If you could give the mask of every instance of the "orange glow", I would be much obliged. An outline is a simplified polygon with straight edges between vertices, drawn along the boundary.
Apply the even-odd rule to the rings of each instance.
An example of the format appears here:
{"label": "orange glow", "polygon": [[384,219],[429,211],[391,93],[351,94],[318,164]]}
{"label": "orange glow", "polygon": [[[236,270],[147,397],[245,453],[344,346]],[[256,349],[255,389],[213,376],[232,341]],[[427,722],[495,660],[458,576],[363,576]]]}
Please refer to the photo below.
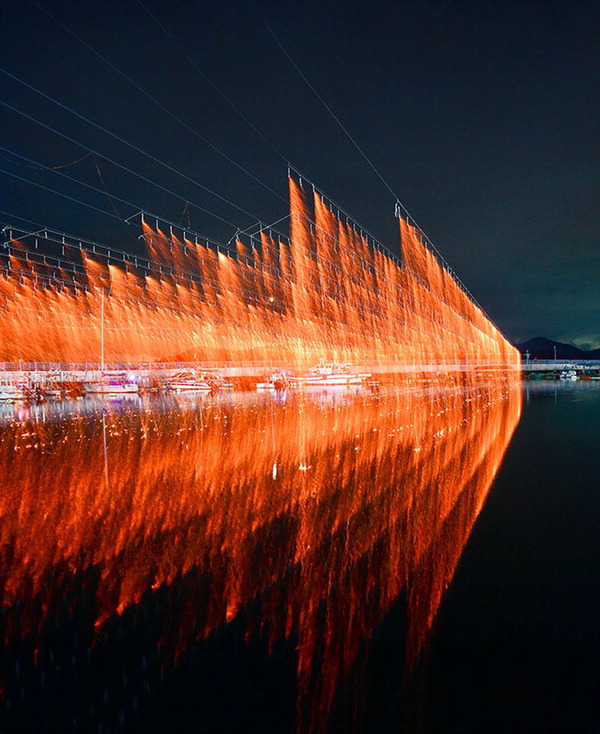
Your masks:
{"label": "orange glow", "polygon": [[99,360],[101,294],[104,290],[105,360],[125,362],[187,360],[229,363],[250,360],[302,369],[325,359],[374,364],[388,364],[415,369],[444,366],[450,369],[519,368],[519,355],[418,238],[420,233],[400,218],[403,265],[390,257],[332,208],[319,192],[306,189],[290,176],[290,243],[264,230],[250,248],[238,241],[235,254],[193,242],[187,236],[166,232],[142,222],[146,254],[152,262],[150,270],[138,270],[134,257],[113,261],[68,247],[61,263],[73,272],[48,265],[22,242],[11,240],[11,253],[0,276],[0,306],[4,312],[0,328],[0,361],[86,362]]}
{"label": "orange glow", "polygon": [[[396,390],[390,394],[333,394],[329,398],[295,395],[284,404],[268,396],[242,399],[235,404],[209,397],[205,402],[172,404],[172,410],[149,410],[76,415],[60,422],[13,422],[0,430],[0,458],[5,469],[0,504],[0,543],[6,550],[1,559],[4,639],[41,633],[55,599],[72,590],[76,573],[95,568],[96,636],[118,616],[161,589],[163,600],[173,589],[173,600],[160,641],[167,659],[179,656],[192,641],[205,638],[232,619],[250,602],[260,600],[260,618],[249,621],[248,636],[263,629],[272,644],[296,634],[300,730],[314,730],[324,725],[340,680],[347,674],[369,637],[401,592],[406,592],[408,612],[407,666],[413,664],[426,641],[442,599],[521,413],[520,391],[501,378],[479,384],[474,379],[464,387],[432,390]],[[177,583],[186,574],[209,585],[206,606],[177,595]]]}

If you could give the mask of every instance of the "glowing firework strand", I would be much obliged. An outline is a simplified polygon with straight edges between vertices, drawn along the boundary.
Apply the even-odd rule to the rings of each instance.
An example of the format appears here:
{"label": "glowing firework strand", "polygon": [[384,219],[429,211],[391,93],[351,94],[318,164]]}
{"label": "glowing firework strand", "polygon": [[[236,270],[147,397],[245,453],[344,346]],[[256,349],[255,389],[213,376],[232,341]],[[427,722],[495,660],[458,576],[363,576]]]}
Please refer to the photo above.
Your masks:
{"label": "glowing firework strand", "polygon": [[4,259],[0,297],[4,314],[0,336],[0,360],[86,362],[93,358],[91,346],[99,343],[101,291],[105,293],[106,358],[115,362],[170,361],[184,358],[233,364],[245,360],[302,368],[325,359],[425,369],[519,368],[519,355],[427,247],[416,229],[400,217],[400,229],[403,263],[387,254],[313,188],[308,192],[299,180],[290,175],[290,241],[261,232],[259,241],[251,238],[249,247],[238,239],[235,252],[208,243],[201,244],[186,231],[176,234],[171,224],[166,232],[142,219],[144,258],[90,245],[80,248],[46,232],[11,239]]}

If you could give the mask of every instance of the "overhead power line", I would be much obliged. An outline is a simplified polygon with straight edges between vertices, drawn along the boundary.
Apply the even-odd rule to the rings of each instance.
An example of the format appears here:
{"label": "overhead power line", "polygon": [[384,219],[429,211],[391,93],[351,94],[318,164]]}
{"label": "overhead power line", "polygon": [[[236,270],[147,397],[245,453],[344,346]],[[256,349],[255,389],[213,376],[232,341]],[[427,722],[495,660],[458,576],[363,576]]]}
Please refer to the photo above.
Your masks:
{"label": "overhead power line", "polygon": [[118,135],[112,132],[81,114],[77,112],[67,105],[56,100],[15,75],[0,67],[0,72],[73,115],[125,145],[134,150],[168,170],[207,192],[241,212],[257,220],[255,215],[218,193],[210,189],[196,180],[179,171],[173,167]]}
{"label": "overhead power line", "polygon": [[[235,224],[208,209],[199,205],[176,193],[162,185],[109,157],[95,150],[92,151],[90,148],[79,141],[63,133],[7,103],[0,100],[1,105],[62,138],[88,151],[87,155],[94,155],[99,157],[126,172],[167,193],[183,202],[188,203],[195,208],[232,227],[237,228]],[[81,160],[88,156],[84,156]]]}
{"label": "overhead power line", "polygon": [[[30,219],[25,218],[4,210],[0,210],[0,214],[8,217],[12,220],[19,220],[35,226],[44,229],[45,225]],[[8,225],[11,222],[8,220],[4,220],[4,223]]]}
{"label": "overhead power line", "polygon": [[66,32],[72,36],[87,49],[109,67],[132,85],[148,99],[170,117],[185,128],[200,140],[249,177],[280,199],[284,200],[279,193],[270,187],[199,133],[176,115],[164,105],[157,100],[134,80],[106,58],[78,35],[59,20],[46,9],[34,0],[30,0],[35,6],[49,17]]}
{"label": "overhead power line", "polygon": [[4,174],[49,192],[76,203],[87,207],[118,220],[118,221],[122,220],[113,213],[109,212],[76,198],[63,193],[51,188],[25,178],[0,168],[0,173]]}
{"label": "overhead power line", "polygon": [[399,202],[399,198],[372,162],[334,112],[317,91],[292,58],[271,28],[267,25],[267,29],[291,64],[313,93],[329,113],[363,158],[375,173],[386,188],[392,195],[397,202]]}
{"label": "overhead power line", "polygon": [[189,63],[206,83],[222,97],[226,102],[246,123],[282,161],[287,163],[288,159],[275,147],[261,131],[234,103],[213,81],[209,79],[206,75],[194,61],[177,40],[164,26],[156,16],[139,0],[136,1],[152,19],[160,29],[171,41]]}
{"label": "overhead power line", "polygon": [[[64,178],[97,193],[131,207],[135,210],[139,210],[140,206],[113,194],[110,194],[106,189],[102,190],[66,174],[59,170],[56,170],[39,162],[10,150],[0,145],[0,150],[23,160],[30,164]],[[114,216],[122,222],[123,219],[116,210]],[[100,181],[104,184],[102,176],[100,173]]]}
{"label": "overhead power line", "polygon": [[414,224],[422,235],[427,245],[435,254],[441,263],[453,276],[461,286],[466,293],[474,300],[466,287],[458,278],[449,266],[439,251],[421,227],[417,223],[400,199],[348,130],[308,79],[285,48],[270,26],[266,26],[268,30],[285,56],[302,79],[335,121],[382,183],[388,191],[394,197],[396,204],[396,210],[401,209],[409,220]]}

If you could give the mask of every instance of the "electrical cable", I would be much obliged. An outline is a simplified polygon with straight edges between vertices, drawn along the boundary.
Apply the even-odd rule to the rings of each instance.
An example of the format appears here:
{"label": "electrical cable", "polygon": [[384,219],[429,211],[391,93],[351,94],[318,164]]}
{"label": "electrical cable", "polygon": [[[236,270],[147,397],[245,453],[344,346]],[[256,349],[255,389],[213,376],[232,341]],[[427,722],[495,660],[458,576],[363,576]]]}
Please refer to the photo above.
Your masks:
{"label": "electrical cable", "polygon": [[[29,158],[4,147],[0,145],[0,150],[15,156],[42,169],[47,170],[53,173],[76,183],[95,192],[113,199],[131,207],[135,210],[139,210],[143,208],[135,204],[115,195],[111,195],[105,189],[104,191],[68,175],[60,171],[56,170]],[[123,219],[116,210],[114,216],[122,222]],[[101,182],[103,180],[100,173]]]}
{"label": "electrical cable", "polygon": [[333,118],[357,150],[397,202],[400,202],[398,197],[378,170],[355,140],[347,129],[325,101],[320,95],[289,54],[271,28],[267,25],[267,29],[294,68],[317,98]]}
{"label": "electrical cable", "polygon": [[9,72],[5,69],[0,67],[0,72],[73,115],[120,142],[186,180],[207,192],[241,212],[255,219],[259,219],[254,215],[225,197],[219,194],[164,162],[118,135],[110,131],[64,104],[44,93],[18,77]]}
{"label": "electrical cable", "polygon": [[35,0],[30,0],[36,7],[50,18],[65,31],[71,35],[83,45],[87,49],[106,64],[114,71],[130,83],[148,99],[161,109],[165,113],[181,125],[216,152],[237,168],[280,199],[284,200],[282,196],[221,150],[207,139],[201,135],[189,125],[179,118],[164,105],[153,97],[135,81],[97,51],[73,31],[59,20]]}
{"label": "electrical cable", "polygon": [[206,83],[220,95],[227,103],[251,128],[280,159],[286,163],[289,161],[245,115],[233,102],[215,83],[211,81],[193,60],[177,40],[164,26],[152,12],[140,0],[136,0],[143,9],[154,21],[161,30],[172,42],[180,52]]}
{"label": "electrical cable", "polygon": [[267,29],[291,64],[309,88],[329,113],[351,142],[360,154],[394,198],[396,202],[396,206],[403,210],[406,215],[408,221],[410,219],[415,227],[419,230],[429,248],[433,251],[441,264],[452,276],[457,282],[463,290],[475,303],[480,309],[481,307],[469,291],[452,270],[439,251],[412,216],[388,183],[337,116],[317,91],[293,59],[271,28],[267,25]]}
{"label": "electrical cable", "polygon": [[[0,215],[4,215],[9,217],[13,219],[17,219],[21,221],[26,222],[42,229],[45,228],[45,225],[34,221],[11,213],[4,210],[0,210]],[[5,220],[5,223],[8,227],[11,223],[10,222]]]}
{"label": "electrical cable", "polygon": [[[94,154],[99,157],[132,175],[165,192],[184,202],[189,201],[173,191],[101,153],[91,150],[82,143],[33,117],[7,103],[0,100],[1,105],[61,137],[89,151],[88,155]],[[188,202],[197,209],[234,228],[236,225],[211,211],[193,202]]]}
{"label": "electrical cable", "polygon": [[118,220],[119,221],[123,221],[114,214],[101,209],[93,205],[87,203],[51,188],[35,182],[0,168],[0,173],[4,174],[57,195],[87,207]]}

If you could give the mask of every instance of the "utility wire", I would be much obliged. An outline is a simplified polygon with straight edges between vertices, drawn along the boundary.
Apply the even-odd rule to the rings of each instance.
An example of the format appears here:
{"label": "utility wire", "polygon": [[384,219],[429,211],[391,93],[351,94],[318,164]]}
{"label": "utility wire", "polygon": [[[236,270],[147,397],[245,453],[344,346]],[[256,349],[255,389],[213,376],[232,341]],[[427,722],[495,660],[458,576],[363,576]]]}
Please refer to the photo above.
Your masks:
{"label": "utility wire", "polygon": [[[42,224],[29,219],[18,216],[4,210],[0,210],[0,215],[4,215],[9,217],[12,219],[18,219],[22,221],[40,228],[45,228],[45,225]],[[10,221],[6,220],[5,221],[6,226],[10,225]]]}
{"label": "utility wire", "polygon": [[[64,173],[53,169],[39,162],[14,152],[0,145],[0,150],[23,160],[40,168],[51,172],[68,180],[76,183],[84,187],[109,198],[109,201],[113,199],[133,208],[138,211],[142,208],[135,204],[115,195],[109,194],[107,190],[102,190]],[[121,221],[124,221],[116,209],[113,204],[114,216]],[[100,181],[104,184],[101,174],[100,175]]]}
{"label": "utility wire", "polygon": [[309,88],[329,113],[360,154],[377,176],[396,201],[396,205],[402,209],[406,215],[418,229],[423,236],[428,246],[435,254],[441,263],[452,275],[469,297],[481,308],[469,291],[452,270],[441,254],[424,231],[417,223],[408,210],[401,202],[399,198],[375,166],[355,140],[347,129],[329,106],[317,91],[293,59],[271,28],[267,25],[267,29],[291,64]]}
{"label": "utility wire", "polygon": [[[0,146],[0,150],[22,159],[41,168],[52,172],[102,195],[106,195],[110,201],[114,214],[99,209],[82,201],[78,202],[116,218],[121,223],[126,224],[126,221],[122,218],[114,204],[113,199],[140,212],[142,207],[129,201],[117,196],[108,193],[101,174],[98,168],[99,177],[105,189],[104,191],[72,177],[59,171],[57,171],[40,163]],[[18,177],[21,180],[26,181],[35,185],[71,199],[74,201],[80,201],[71,197],[65,195],[24,178]],[[1,168],[0,171],[9,175],[14,175]]]}
{"label": "utility wire", "polygon": [[87,49],[106,64],[114,71],[130,83],[148,99],[174,120],[184,127],[195,136],[237,168],[280,199],[285,200],[280,194],[259,179],[195,130],[189,125],[179,118],[164,105],[153,97],[136,82],[86,42],[79,36],[65,25],[35,0],[30,0],[34,5],[54,21],[58,25],[77,40]]}
{"label": "utility wire", "polygon": [[[88,155],[95,155],[136,177],[184,202],[188,202],[185,198],[156,182],[129,168],[111,158],[96,151],[92,151],[84,144],[31,116],[7,103],[0,100],[1,105],[70,142],[88,151]],[[193,206],[197,209],[236,229],[236,225],[211,211],[193,202],[189,202]],[[85,156],[78,160],[83,160]]]}
{"label": "utility wire", "polygon": [[115,213],[123,223],[125,223],[118,210],[114,202],[114,198],[109,192],[107,187],[97,158],[95,154],[92,155],[93,159],[97,173],[105,193],[108,198],[112,208]]}
{"label": "utility wire", "polygon": [[0,168],[0,172],[11,177],[45,190],[54,194],[82,205],[118,220],[118,221],[122,220],[114,214],[106,211],[68,195],[57,191],[56,190],[30,180]]}
{"label": "utility wire", "polygon": [[[180,119],[166,107],[156,100],[138,84],[66,26],[35,0],[30,0],[38,9],[49,17],[64,30],[75,38],[86,48],[131,84],[167,114],[232,164],[283,201],[285,199],[264,183]],[[404,205],[400,202],[399,198],[341,121],[317,91],[287,51],[271,28],[267,25],[267,29],[294,68],[313,93],[333,118],[360,154],[407,215],[417,224]],[[65,105],[56,101],[5,70],[0,69],[5,74],[92,125],[204,189],[213,195],[250,216],[254,216],[220,195],[186,176],[132,144],[81,115]],[[282,159],[287,160],[222,92],[205,76],[180,45],[151,12],[138,0],[142,8],[148,13],[208,84],[217,90],[231,106]],[[428,243],[444,265],[450,270],[444,259],[424,232],[419,228]],[[465,286],[459,281],[464,290],[469,293]],[[74,201],[78,201],[65,195],[59,194]],[[97,208],[82,202],[78,202],[93,208]],[[5,171],[1,172],[20,178]],[[81,184],[96,190],[86,184]],[[48,170],[52,169],[42,166]],[[108,213],[98,209],[103,213]]]}
{"label": "utility wire", "polygon": [[[88,151],[86,154],[78,158],[67,163],[55,166],[48,166],[52,170],[59,170],[70,167],[84,160],[93,155],[93,151]],[[17,162],[5,157],[6,156],[0,156],[6,160],[11,163],[16,163],[26,168],[43,170],[44,167],[40,166],[24,164],[20,164]],[[0,104],[3,104],[0,100]]]}
{"label": "utility wire", "polygon": [[355,140],[347,129],[325,101],[320,95],[289,54],[271,28],[267,25],[267,29],[291,64],[317,98],[333,118],[357,150],[397,202],[399,202],[399,198],[392,189],[375,166]]}
{"label": "utility wire", "polygon": [[0,72],[63,109],[134,150],[202,189],[229,205],[254,219],[260,219],[254,215],[225,197],[212,190],[195,180],[133,144],[116,134],[115,134],[64,104],[44,93],[23,80],[7,71],[6,69],[0,68]]}
{"label": "utility wire", "polygon": [[176,39],[164,26],[154,14],[139,0],[136,1],[153,20],[161,30],[172,42],[180,52],[206,83],[220,95],[227,103],[251,128],[280,159],[287,163],[288,160],[247,117],[234,103],[215,83],[211,81],[189,55],[182,46]]}

